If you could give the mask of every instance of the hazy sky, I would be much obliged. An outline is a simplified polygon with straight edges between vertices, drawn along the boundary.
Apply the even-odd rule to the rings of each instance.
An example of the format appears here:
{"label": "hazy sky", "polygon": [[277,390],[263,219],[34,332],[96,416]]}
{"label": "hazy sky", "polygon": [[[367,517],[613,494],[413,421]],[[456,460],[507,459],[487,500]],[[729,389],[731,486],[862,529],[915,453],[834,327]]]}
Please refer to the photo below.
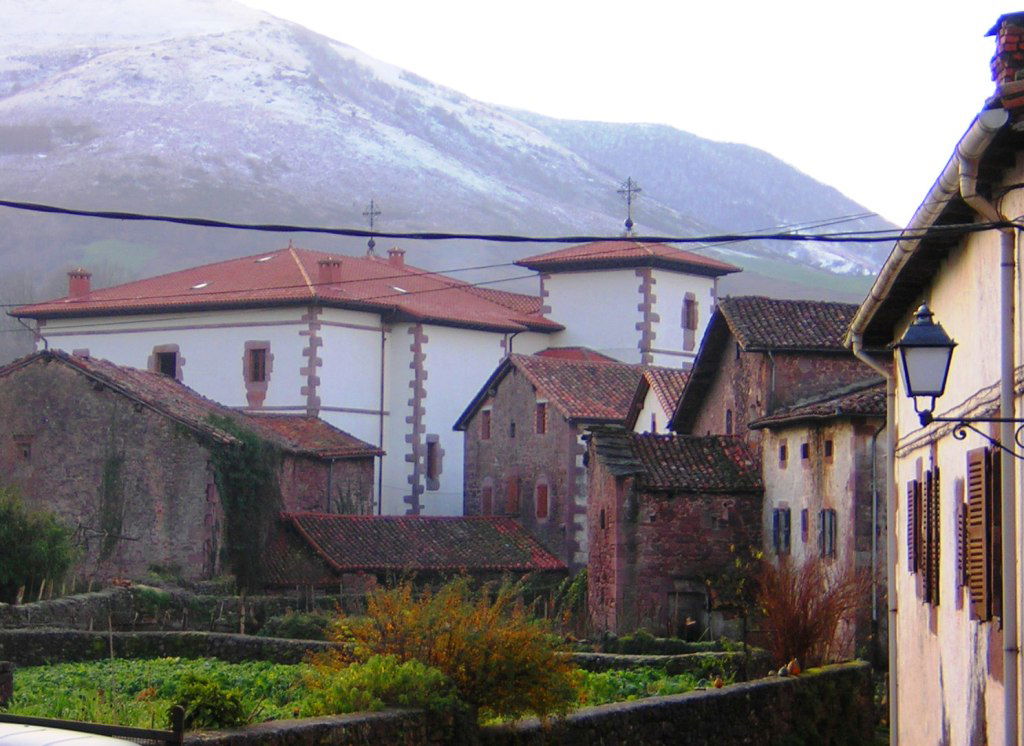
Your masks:
{"label": "hazy sky", "polygon": [[985,0],[889,0],[839,4],[826,1],[738,2],[633,0],[615,3],[598,0],[522,0],[512,3],[452,0],[379,0],[332,2],[321,0],[241,0],[246,4],[291,20],[475,98],[557,117],[668,124],[712,139],[746,143],[768,151],[901,225],[906,222],[949,157],[957,140],[994,89],[988,68],[995,40],[983,36],[1001,13],[1023,9]]}

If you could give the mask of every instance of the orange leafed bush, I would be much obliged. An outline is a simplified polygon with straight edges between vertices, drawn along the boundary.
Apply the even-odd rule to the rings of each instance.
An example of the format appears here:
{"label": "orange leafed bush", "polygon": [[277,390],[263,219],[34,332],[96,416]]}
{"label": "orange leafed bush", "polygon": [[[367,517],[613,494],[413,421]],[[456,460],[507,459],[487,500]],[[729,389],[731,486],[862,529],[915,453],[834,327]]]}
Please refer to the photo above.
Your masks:
{"label": "orange leafed bush", "polygon": [[[566,711],[580,701],[580,676],[567,657],[559,655],[559,644],[544,621],[532,618],[520,601],[518,585],[485,586],[474,591],[468,578],[458,578],[433,591],[415,592],[411,582],[369,593],[365,616],[340,618],[334,627],[334,639],[349,644],[352,659],[363,661],[375,655],[393,656],[402,661],[416,660],[441,671],[452,683],[462,701],[483,715],[515,718],[531,713],[541,717]],[[341,665],[341,659],[335,656],[335,665]]]}
{"label": "orange leafed bush", "polygon": [[798,566],[785,557],[777,565],[767,561],[762,562],[758,575],[757,602],[764,616],[763,626],[767,647],[777,664],[796,659],[805,667],[831,662],[839,658],[850,643],[845,634],[858,611],[869,597],[870,579],[867,573],[848,567],[841,569],[816,557],[810,557]]}

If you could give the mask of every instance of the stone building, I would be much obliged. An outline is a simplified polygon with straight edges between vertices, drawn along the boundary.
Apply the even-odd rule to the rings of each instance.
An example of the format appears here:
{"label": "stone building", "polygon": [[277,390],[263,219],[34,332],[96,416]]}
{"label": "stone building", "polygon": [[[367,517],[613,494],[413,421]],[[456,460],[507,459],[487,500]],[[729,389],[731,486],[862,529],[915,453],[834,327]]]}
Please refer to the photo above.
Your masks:
{"label": "stone building", "polygon": [[268,546],[266,583],[268,587],[292,589],[301,586],[337,591],[340,595],[358,598],[380,583],[408,577],[419,583],[436,583],[457,575],[468,574],[477,580],[494,581],[532,575],[534,588],[552,587],[565,577],[566,566],[512,519],[496,517],[348,516],[306,512],[282,513]]}
{"label": "stone building", "polygon": [[207,578],[219,572],[224,518],[212,463],[212,450],[239,442],[228,420],[275,446],[281,454],[279,479],[284,509],[368,512],[373,510],[373,465],[378,449],[320,421],[302,415],[255,419],[221,406],[167,376],[118,366],[102,360],[45,350],[0,368],[0,473],[4,482],[19,489],[29,506],[50,509],[73,528],[82,553],[77,572],[94,578],[141,577],[153,566],[175,570],[188,579]]}
{"label": "stone building", "polygon": [[587,514],[590,536],[588,604],[591,622],[597,631],[624,633],[643,627],[653,632],[693,638],[707,632],[720,633],[712,619],[709,591],[734,560],[736,548],[759,545],[762,504],[762,484],[757,457],[740,437],[638,434],[621,427],[591,427],[588,448],[588,491]]}
{"label": "stone building", "polygon": [[847,619],[836,642],[841,655],[853,655],[857,647],[867,643],[876,660],[884,655],[885,609],[885,490],[887,465],[884,452],[885,385],[874,378],[775,411],[750,423],[750,428],[762,432],[761,457],[764,491],[762,521],[765,555],[775,560],[787,559],[798,564],[810,558],[819,558],[836,575],[853,571],[870,574],[873,581],[855,619]]}
{"label": "stone building", "polygon": [[586,521],[587,485],[584,464],[583,428],[589,424],[622,423],[628,418],[643,371],[640,366],[621,363],[583,348],[545,350],[534,355],[511,354],[496,368],[454,426],[465,433],[464,515],[496,515],[513,517],[574,570],[586,564],[587,540]]}
{"label": "stone building", "polygon": [[752,296],[720,298],[706,331],[688,381],[678,402],[670,428],[677,432],[687,434],[722,434],[743,436],[755,449],[759,448],[760,432],[748,429],[749,423],[797,402],[845,385],[859,382],[874,374],[843,346],[843,337],[857,307],[851,304],[805,300],[786,300]]}

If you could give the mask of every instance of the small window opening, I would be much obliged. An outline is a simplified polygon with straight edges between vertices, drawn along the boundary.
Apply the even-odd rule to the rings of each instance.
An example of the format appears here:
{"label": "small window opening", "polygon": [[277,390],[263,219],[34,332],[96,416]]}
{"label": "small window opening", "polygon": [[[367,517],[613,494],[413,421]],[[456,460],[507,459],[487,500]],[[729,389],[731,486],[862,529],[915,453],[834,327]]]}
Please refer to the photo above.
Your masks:
{"label": "small window opening", "polygon": [[547,484],[538,484],[535,488],[535,513],[537,519],[547,519],[549,511],[549,496]]}
{"label": "small window opening", "polygon": [[535,408],[535,430],[537,434],[546,434],[547,414],[547,406],[546,402],[537,402]]}
{"label": "small window opening", "polygon": [[605,508],[601,508],[599,516],[599,526],[602,530],[606,528],[606,517]]}
{"label": "small window opening", "polygon": [[248,350],[248,361],[249,381],[255,383],[262,383],[267,381],[267,348],[253,348]]}
{"label": "small window opening", "polygon": [[480,430],[480,438],[483,440],[489,440],[491,437],[491,419],[492,413],[490,409],[481,411]]}
{"label": "small window opening", "polygon": [[19,459],[26,462],[31,460],[31,438],[22,437],[22,438],[14,438],[15,451]]}
{"label": "small window opening", "polygon": [[801,536],[803,543],[807,543],[809,536],[809,509],[801,509]]}
{"label": "small window opening", "polygon": [[509,437],[514,438],[516,434],[516,422],[512,421],[509,426]]}
{"label": "small window opening", "polygon": [[800,449],[801,459],[805,460],[809,458],[809,443],[801,443]]}
{"label": "small window opening", "polygon": [[731,409],[727,409],[725,416],[725,435],[733,435],[733,413]]}
{"label": "small window opening", "polygon": [[169,377],[176,378],[177,372],[177,352],[155,352],[155,362],[156,372]]}
{"label": "small window opening", "polygon": [[824,453],[824,457],[827,459],[831,459],[833,455],[833,441],[830,439],[824,441],[824,445],[823,449]]}
{"label": "small window opening", "polygon": [[786,464],[788,455],[787,448],[787,444],[784,442],[779,444],[779,457],[778,455],[780,465],[783,466]]}
{"label": "small window opening", "polygon": [[440,475],[440,446],[439,442],[435,440],[427,443],[426,462],[426,472],[428,479],[437,480]]}

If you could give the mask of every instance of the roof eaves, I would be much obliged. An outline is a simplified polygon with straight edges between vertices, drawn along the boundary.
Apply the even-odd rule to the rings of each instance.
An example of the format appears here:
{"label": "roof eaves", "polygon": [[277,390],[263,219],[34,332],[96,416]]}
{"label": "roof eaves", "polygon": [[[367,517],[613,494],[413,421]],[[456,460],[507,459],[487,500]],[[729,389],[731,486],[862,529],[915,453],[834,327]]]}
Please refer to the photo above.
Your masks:
{"label": "roof eaves", "polygon": [[511,356],[507,355],[498,365],[459,417],[453,426],[454,431],[466,431],[469,422],[483,404],[490,396],[511,368]]}

